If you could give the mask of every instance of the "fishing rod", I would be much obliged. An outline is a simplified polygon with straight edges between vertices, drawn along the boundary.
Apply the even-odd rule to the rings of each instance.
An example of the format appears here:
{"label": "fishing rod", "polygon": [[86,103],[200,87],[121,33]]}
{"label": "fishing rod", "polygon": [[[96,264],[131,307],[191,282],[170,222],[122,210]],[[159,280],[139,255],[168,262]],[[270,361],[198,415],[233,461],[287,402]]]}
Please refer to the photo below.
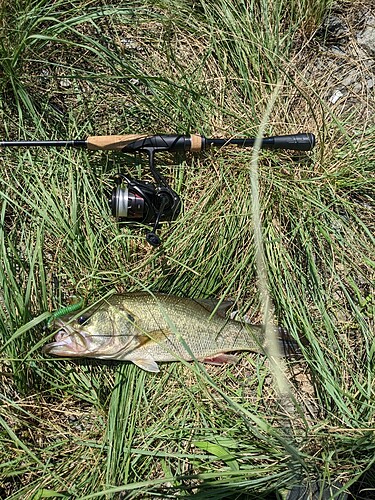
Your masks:
{"label": "fishing rod", "polygon": [[[0,141],[0,147],[68,147],[91,150],[117,151],[124,153],[147,153],[150,171],[156,183],[136,179],[119,172],[115,177],[116,187],[113,188],[109,203],[112,213],[119,222],[134,222],[146,225],[152,225],[152,229],[146,233],[146,240],[154,247],[159,246],[161,242],[156,232],[161,222],[166,221],[170,222],[176,219],[181,210],[181,201],[179,196],[169,185],[166,180],[155,167],[155,152],[189,152],[196,153],[215,148],[231,145],[242,147],[254,147],[256,138],[233,138],[229,139],[209,138],[194,134],[190,135],[161,135],[132,134],[128,135],[91,136],[84,140],[8,141]],[[260,142],[260,149],[279,150],[311,151],[315,144],[315,136],[311,133],[300,133],[300,134],[277,136],[262,138]]]}

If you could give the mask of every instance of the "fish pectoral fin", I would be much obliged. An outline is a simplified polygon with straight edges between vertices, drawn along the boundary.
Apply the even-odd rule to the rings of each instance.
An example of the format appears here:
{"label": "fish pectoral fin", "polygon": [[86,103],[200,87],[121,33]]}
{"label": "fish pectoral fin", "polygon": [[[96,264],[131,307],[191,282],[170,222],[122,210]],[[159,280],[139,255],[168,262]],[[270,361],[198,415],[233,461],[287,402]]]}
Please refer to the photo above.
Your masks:
{"label": "fish pectoral fin", "polygon": [[238,357],[237,357],[233,355],[223,353],[219,353],[221,354],[218,354],[208,358],[204,358],[202,361],[205,363],[215,365],[221,365],[227,363],[229,363],[234,364],[238,362]]}
{"label": "fish pectoral fin", "polygon": [[171,330],[165,329],[160,329],[158,330],[154,330],[147,332],[143,332],[139,333],[135,336],[133,341],[134,343],[133,349],[136,349],[138,347],[143,346],[148,343],[154,343],[152,342],[159,343],[164,341],[170,337],[172,333]]}
{"label": "fish pectoral fin", "polygon": [[132,359],[131,361],[137,366],[148,372],[157,373],[160,371],[158,364],[151,358],[139,358],[137,359]]}
{"label": "fish pectoral fin", "polygon": [[170,337],[172,333],[170,329],[160,329],[151,331],[147,333],[147,342],[152,342],[159,343],[164,341]]}

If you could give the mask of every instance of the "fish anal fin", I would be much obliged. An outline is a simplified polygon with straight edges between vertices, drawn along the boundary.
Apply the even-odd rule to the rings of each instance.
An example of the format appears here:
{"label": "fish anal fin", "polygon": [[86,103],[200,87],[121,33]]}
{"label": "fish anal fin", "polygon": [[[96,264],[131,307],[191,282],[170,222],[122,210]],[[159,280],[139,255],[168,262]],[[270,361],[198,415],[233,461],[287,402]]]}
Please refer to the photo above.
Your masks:
{"label": "fish anal fin", "polygon": [[149,358],[140,358],[136,359],[131,360],[135,365],[144,370],[150,372],[154,373],[158,373],[160,370],[158,365],[153,359]]}
{"label": "fish anal fin", "polygon": [[218,354],[211,357],[205,358],[202,361],[205,363],[215,365],[220,365],[228,363],[234,364],[238,362],[238,358],[234,355],[227,354],[223,353]]}

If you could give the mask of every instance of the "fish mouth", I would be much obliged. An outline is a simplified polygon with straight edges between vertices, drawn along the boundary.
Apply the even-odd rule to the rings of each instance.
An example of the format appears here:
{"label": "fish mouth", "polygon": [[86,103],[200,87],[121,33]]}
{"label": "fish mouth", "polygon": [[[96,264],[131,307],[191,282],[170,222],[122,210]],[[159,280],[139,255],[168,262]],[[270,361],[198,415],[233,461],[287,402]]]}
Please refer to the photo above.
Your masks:
{"label": "fish mouth", "polygon": [[42,349],[43,354],[51,354],[57,356],[81,356],[87,352],[87,343],[85,337],[82,333],[76,331],[68,324],[66,324],[59,320],[57,320],[53,326],[61,326],[54,337],[54,341],[45,345]]}

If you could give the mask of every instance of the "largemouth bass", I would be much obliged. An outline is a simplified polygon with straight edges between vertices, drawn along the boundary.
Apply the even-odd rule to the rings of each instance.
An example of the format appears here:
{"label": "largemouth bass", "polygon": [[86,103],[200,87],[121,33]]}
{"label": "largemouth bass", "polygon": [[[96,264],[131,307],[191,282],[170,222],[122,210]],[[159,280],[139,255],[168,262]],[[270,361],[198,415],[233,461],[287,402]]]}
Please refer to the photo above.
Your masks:
{"label": "largemouth bass", "polygon": [[[58,330],[53,343],[47,344],[44,348],[44,353],[67,357],[83,357],[129,361],[149,372],[159,372],[158,362],[169,362],[181,360],[190,361],[194,359],[213,364],[237,361],[235,357],[226,353],[234,351],[247,351],[264,352],[264,335],[261,327],[211,314],[213,309],[204,301],[159,294],[151,295],[147,293],[138,292],[111,296],[81,314],[77,313],[56,319],[52,327]],[[288,344],[283,343],[283,349]]]}

